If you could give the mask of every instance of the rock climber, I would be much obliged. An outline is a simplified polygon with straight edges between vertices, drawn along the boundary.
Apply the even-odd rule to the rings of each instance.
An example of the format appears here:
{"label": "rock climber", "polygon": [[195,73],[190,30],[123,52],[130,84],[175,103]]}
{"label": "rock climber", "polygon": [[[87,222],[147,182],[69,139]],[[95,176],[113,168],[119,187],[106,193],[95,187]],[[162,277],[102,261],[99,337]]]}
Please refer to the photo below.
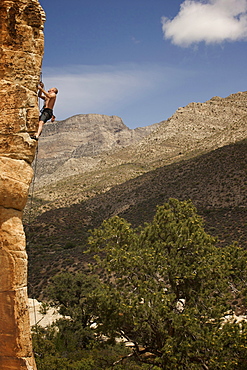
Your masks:
{"label": "rock climber", "polygon": [[44,105],[42,109],[41,110],[41,114],[39,118],[38,130],[36,134],[30,137],[38,142],[38,139],[41,134],[43,127],[44,124],[51,119],[52,123],[53,121],[54,123],[55,117],[53,114],[53,108],[55,104],[56,100],[56,97],[58,93],[58,89],[54,87],[50,89],[47,91],[44,90],[44,84],[40,81],[38,88],[39,92],[38,93],[38,97],[44,100]]}

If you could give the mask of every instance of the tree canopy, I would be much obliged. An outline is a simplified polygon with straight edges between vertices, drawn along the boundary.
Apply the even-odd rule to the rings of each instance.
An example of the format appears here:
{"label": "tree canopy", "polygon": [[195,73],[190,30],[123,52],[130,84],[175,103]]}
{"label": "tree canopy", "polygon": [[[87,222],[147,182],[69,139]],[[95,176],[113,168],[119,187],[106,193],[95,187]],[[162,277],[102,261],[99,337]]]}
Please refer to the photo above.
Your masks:
{"label": "tree canopy", "polygon": [[234,369],[235,363],[245,363],[246,346],[239,348],[235,341],[245,343],[246,337],[245,324],[241,326],[235,325],[222,325],[226,312],[233,312],[246,286],[246,253],[236,246],[222,248],[216,247],[216,240],[205,232],[203,223],[191,202],[181,202],[171,198],[168,203],[158,207],[153,221],[136,230],[132,229],[130,224],[118,216],[103,222],[101,227],[93,231],[90,241],[91,247],[102,253],[96,258],[104,273],[101,291],[101,305],[99,311],[98,327],[107,336],[121,336],[134,343],[134,354],[142,361],[151,363],[163,369],[206,369],[225,368]]}
{"label": "tree canopy", "polygon": [[[226,316],[232,317],[240,308],[244,313],[246,306],[246,252],[237,246],[220,247],[216,246],[216,240],[205,232],[203,223],[191,201],[181,202],[171,198],[168,203],[158,207],[152,222],[135,229],[124,219],[117,217],[104,221],[98,229],[93,230],[89,239],[90,249],[95,255],[95,263],[92,263],[92,276],[64,274],[55,278],[49,290],[51,299],[60,307],[60,313],[71,317],[58,328],[60,337],[72,328],[73,335],[78,335],[77,346],[86,349],[93,340],[103,343],[107,342],[113,345],[115,340],[120,339],[133,343],[132,353],[119,355],[112,363],[118,369],[125,360],[133,358],[144,369],[192,370],[239,369],[247,369],[247,328],[245,322],[226,321]],[[125,361],[124,369],[134,369],[131,364]],[[107,369],[111,367],[101,367]]]}

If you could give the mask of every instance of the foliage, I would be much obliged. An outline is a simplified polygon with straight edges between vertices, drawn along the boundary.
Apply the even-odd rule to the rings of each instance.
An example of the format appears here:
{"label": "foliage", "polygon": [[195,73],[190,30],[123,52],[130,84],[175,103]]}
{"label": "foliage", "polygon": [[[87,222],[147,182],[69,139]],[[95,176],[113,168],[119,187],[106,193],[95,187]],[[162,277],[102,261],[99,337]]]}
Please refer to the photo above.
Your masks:
{"label": "foliage", "polygon": [[[99,280],[97,276],[93,275],[88,275],[81,273],[74,275],[70,273],[63,273],[52,278],[51,283],[47,290],[53,305],[59,309],[59,313],[65,317],[58,320],[51,327],[44,328],[37,326],[33,333],[33,343],[37,366],[39,370],[95,370],[112,369],[112,364],[118,359],[128,355],[129,351],[122,345],[111,344],[101,338],[97,337],[94,327],[94,315],[97,305],[97,298],[99,286]],[[134,363],[130,363],[126,369],[121,363],[116,366],[116,370],[138,370],[141,368]]]}
{"label": "foliage", "polygon": [[[239,326],[235,324],[222,326],[222,319],[226,312],[234,309],[233,298],[240,297],[242,290],[246,288],[246,253],[236,246],[221,248],[215,247],[215,239],[204,231],[202,222],[191,202],[180,202],[172,198],[168,203],[158,208],[153,221],[141,228],[135,230],[123,219],[116,217],[104,222],[100,228],[92,232],[90,243],[93,249],[102,252],[96,258],[104,273],[98,308],[98,330],[110,337],[122,336],[135,344],[135,355],[142,361],[154,364],[163,369],[238,369],[246,363],[246,326],[242,325],[241,332]],[[143,353],[150,353],[149,359],[143,357]],[[239,345],[242,349],[238,352]]]}
{"label": "foliage", "polygon": [[59,308],[59,314],[70,317],[74,322],[79,321],[81,326],[84,328],[88,327],[92,323],[93,315],[93,309],[97,302],[97,289],[99,286],[99,280],[97,275],[86,275],[83,273],[79,273],[75,275],[68,273],[63,273],[53,277],[52,282],[47,289],[48,294],[53,303],[53,305]]}
{"label": "foliage", "polygon": [[[37,327],[33,333],[33,344],[36,362],[38,370],[107,370],[111,370],[113,369],[112,365],[116,360],[128,355],[129,351],[122,344],[112,345],[102,342],[95,341],[91,348],[83,349],[75,345],[68,353],[67,348],[65,343],[63,348],[58,337],[59,335],[56,326],[52,326],[45,329],[41,327]],[[144,365],[144,367],[132,362],[124,363],[120,362],[114,366],[114,370],[148,370],[149,368]]]}
{"label": "foliage", "polygon": [[[246,280],[246,252],[235,245],[218,249],[215,239],[204,231],[202,219],[198,216],[192,203],[170,199],[169,202],[159,207],[152,222],[134,230],[129,223],[118,217],[114,217],[102,223],[101,227],[93,231],[89,240],[91,251],[95,251],[96,262],[92,267],[96,274],[62,274],[53,278],[48,294],[65,319],[57,321],[56,326],[35,333],[34,340],[37,356],[38,370],[64,369],[82,370],[114,369],[120,370],[124,369],[211,370],[223,369],[232,370],[243,370],[247,368],[247,327],[244,322],[240,324],[224,320],[227,312],[230,316],[238,306],[245,310]],[[119,337],[132,342],[134,346],[132,352],[115,342]]]}

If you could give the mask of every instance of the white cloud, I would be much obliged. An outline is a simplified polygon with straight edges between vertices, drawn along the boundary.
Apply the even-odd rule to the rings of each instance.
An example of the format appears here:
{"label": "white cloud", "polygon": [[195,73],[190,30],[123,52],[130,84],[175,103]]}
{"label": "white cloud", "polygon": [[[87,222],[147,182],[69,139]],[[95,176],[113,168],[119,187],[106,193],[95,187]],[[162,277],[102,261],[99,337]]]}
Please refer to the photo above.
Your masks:
{"label": "white cloud", "polygon": [[132,38],[131,36],[131,39],[134,44],[138,44],[142,42],[141,41],[137,39],[137,38],[133,36]]}
{"label": "white cloud", "polygon": [[173,44],[184,47],[186,47],[203,41],[208,44],[213,43],[221,43],[225,41],[234,41],[247,40],[247,0],[209,0],[205,1],[191,0],[185,0],[181,5],[180,10],[176,17],[171,20],[165,17],[162,18],[162,27],[165,39],[171,39]]}
{"label": "white cloud", "polygon": [[58,120],[64,119],[75,114],[90,113],[108,114],[112,115],[119,111],[127,110],[130,105],[139,104],[142,99],[156,94],[159,89],[167,89],[174,84],[174,79],[180,77],[181,81],[186,72],[171,68],[155,65],[124,64],[115,66],[72,66],[54,69],[44,68],[43,74],[45,84],[47,89],[54,86],[58,88],[59,92],[55,110],[55,114]]}

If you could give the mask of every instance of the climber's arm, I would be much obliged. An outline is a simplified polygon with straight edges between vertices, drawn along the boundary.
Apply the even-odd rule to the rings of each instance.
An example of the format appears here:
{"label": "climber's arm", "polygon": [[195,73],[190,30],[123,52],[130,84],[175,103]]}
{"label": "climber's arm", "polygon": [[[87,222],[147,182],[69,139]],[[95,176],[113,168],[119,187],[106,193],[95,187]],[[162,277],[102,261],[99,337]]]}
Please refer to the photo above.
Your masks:
{"label": "climber's arm", "polygon": [[[47,98],[51,99],[49,98],[53,98],[57,95],[54,93],[50,93],[44,90],[42,86],[40,84],[38,87],[39,91],[38,96],[43,99]],[[44,95],[41,94],[43,93]]]}
{"label": "climber's arm", "polygon": [[45,95],[42,95],[42,90],[40,90],[44,88],[44,84],[41,82],[40,81],[38,88],[39,92],[38,90],[38,97],[44,100],[45,100],[46,96],[45,98]]}

